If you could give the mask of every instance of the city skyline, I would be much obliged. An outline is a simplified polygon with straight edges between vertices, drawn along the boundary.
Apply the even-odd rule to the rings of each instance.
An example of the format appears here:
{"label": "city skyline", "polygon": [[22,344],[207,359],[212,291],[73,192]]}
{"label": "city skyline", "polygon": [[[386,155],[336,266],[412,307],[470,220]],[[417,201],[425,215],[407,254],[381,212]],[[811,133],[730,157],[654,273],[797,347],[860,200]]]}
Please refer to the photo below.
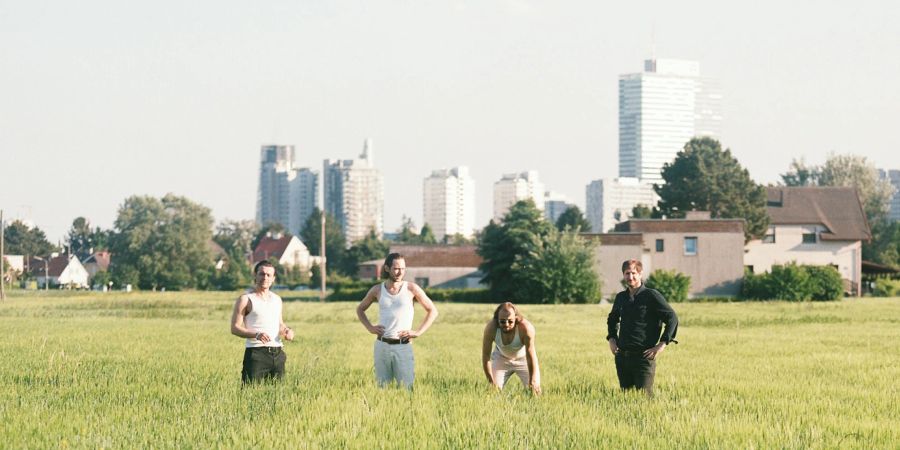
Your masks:
{"label": "city skyline", "polygon": [[883,170],[897,169],[900,138],[893,133],[893,118],[900,116],[900,63],[890,58],[900,41],[900,6],[887,2],[861,6],[805,3],[736,5],[702,2],[604,6],[585,1],[551,5],[519,1],[366,5],[340,1],[326,4],[213,2],[134,4],[97,0],[74,5],[66,2],[10,2],[0,17],[0,52],[9,70],[0,71],[0,159],[0,205],[7,220],[30,219],[55,242],[62,238],[76,216],[85,216],[96,226],[111,228],[119,206],[129,195],[183,195],[211,208],[216,220],[254,218],[261,144],[295,145],[297,166],[316,167],[325,159],[358,153],[359,142],[369,136],[379,145],[379,167],[385,178],[385,230],[397,230],[404,215],[422,225],[421,179],[439,167],[469,166],[477,186],[476,228],[482,228],[492,215],[491,185],[505,173],[536,169],[549,190],[566,195],[585,211],[584,187],[593,180],[617,175],[617,81],[620,74],[640,71],[643,60],[658,57],[699,61],[703,74],[719,80],[726,101],[721,141],[760,184],[776,182],[794,157],[821,164],[830,152],[861,154]]}

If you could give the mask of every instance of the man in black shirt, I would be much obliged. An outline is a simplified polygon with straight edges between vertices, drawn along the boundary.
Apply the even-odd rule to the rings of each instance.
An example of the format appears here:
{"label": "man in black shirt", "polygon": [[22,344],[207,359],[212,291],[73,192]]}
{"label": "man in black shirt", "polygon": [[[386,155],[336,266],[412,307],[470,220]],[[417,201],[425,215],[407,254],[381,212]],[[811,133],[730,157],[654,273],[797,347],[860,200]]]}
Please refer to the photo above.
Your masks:
{"label": "man in black shirt", "polygon": [[[622,264],[623,280],[628,288],[617,295],[607,321],[608,329],[607,338],[610,350],[615,356],[616,368],[620,386],[623,390],[632,389],[642,389],[651,397],[655,373],[656,359],[669,343],[674,343],[678,325],[677,315],[658,291],[645,287],[642,282],[642,262],[631,259]],[[664,323],[665,329],[661,330]]]}

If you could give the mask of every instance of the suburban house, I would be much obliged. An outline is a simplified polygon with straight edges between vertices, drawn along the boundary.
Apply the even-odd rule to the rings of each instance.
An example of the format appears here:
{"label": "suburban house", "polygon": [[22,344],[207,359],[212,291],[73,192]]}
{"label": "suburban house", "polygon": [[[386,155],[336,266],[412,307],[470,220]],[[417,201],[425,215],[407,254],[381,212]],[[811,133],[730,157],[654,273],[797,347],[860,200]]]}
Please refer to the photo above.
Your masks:
{"label": "suburban house", "polygon": [[321,257],[315,256],[311,256],[306,246],[296,236],[284,235],[264,236],[257,245],[252,254],[252,265],[263,260],[276,261],[281,265],[286,267],[291,266],[296,266],[308,269],[321,261]]}
{"label": "suburban house", "polygon": [[99,271],[107,271],[109,267],[111,259],[110,251],[102,250],[93,253],[84,260],[83,265],[89,274],[90,278],[93,278]]}
{"label": "suburban house", "polygon": [[32,274],[36,279],[39,286],[43,286],[49,281],[50,286],[56,286],[74,288],[89,288],[89,273],[77,258],[73,255],[52,253],[49,258],[45,259],[32,258],[29,264],[30,270]]}
{"label": "suburban house", "polygon": [[792,187],[774,186],[767,188],[767,212],[770,219],[770,225],[764,238],[747,242],[744,263],[753,274],[770,271],[772,266],[793,262],[810,265],[829,265],[835,267],[845,281],[845,291],[861,296],[862,266],[862,241],[871,240],[871,232],[856,189],[848,187]]}
{"label": "suburban house", "polygon": [[[484,274],[477,269],[482,262],[482,258],[476,252],[477,247],[473,245],[452,246],[448,245],[417,245],[395,244],[390,247],[389,253],[399,253],[403,255],[407,266],[406,280],[413,281],[424,288],[486,288],[480,281]],[[359,279],[379,279],[384,259],[365,261],[359,265]]]}
{"label": "suburban house", "polygon": [[636,259],[642,262],[645,281],[654,270],[674,270],[690,277],[691,281],[689,294],[693,297],[702,296],[734,296],[739,295],[743,274],[744,221],[740,219],[709,219],[709,212],[691,212],[686,219],[633,219],[616,225],[614,232],[598,234],[584,232],[583,237],[600,240],[600,244],[595,249],[595,268],[602,283],[602,294],[607,299],[623,289],[621,265],[626,259]]}

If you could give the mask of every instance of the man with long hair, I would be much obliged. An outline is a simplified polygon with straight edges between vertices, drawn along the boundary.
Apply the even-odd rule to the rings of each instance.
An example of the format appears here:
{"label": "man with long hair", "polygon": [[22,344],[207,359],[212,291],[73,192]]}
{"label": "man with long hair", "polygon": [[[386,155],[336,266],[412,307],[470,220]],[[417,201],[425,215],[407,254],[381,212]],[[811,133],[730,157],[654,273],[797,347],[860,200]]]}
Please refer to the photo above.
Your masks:
{"label": "man with long hair", "polygon": [[536,353],[534,326],[522,316],[515,305],[508,301],[497,306],[491,320],[486,324],[483,335],[482,358],[482,366],[488,381],[494,388],[501,390],[512,375],[516,374],[526,388],[536,395],[541,395],[540,376],[540,369]]}
{"label": "man with long hair", "polygon": [[[376,379],[380,388],[394,381],[411,390],[414,380],[414,359],[411,341],[421,336],[431,325],[438,315],[437,308],[421,287],[415,283],[403,281],[406,270],[405,258],[400,253],[391,253],[387,257],[382,268],[382,276],[386,281],[373,286],[356,308],[358,319],[369,332],[376,335],[374,346],[374,362]],[[419,303],[426,312],[425,318],[417,329],[412,329],[415,302]],[[379,325],[372,325],[366,314],[366,310],[376,301],[379,309]]]}

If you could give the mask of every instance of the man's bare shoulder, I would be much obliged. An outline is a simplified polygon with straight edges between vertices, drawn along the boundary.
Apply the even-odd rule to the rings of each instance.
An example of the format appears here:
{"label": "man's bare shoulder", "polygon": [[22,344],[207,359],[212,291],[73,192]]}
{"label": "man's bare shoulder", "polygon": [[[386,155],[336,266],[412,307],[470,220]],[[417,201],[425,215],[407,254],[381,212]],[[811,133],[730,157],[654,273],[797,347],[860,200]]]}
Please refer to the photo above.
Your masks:
{"label": "man's bare shoulder", "polygon": [[531,322],[526,319],[523,319],[519,324],[520,330],[525,332],[528,336],[534,336],[535,332],[535,328]]}
{"label": "man's bare shoulder", "polygon": [[383,283],[379,283],[374,285],[367,291],[367,297],[372,296],[377,298],[380,293],[381,288]]}

